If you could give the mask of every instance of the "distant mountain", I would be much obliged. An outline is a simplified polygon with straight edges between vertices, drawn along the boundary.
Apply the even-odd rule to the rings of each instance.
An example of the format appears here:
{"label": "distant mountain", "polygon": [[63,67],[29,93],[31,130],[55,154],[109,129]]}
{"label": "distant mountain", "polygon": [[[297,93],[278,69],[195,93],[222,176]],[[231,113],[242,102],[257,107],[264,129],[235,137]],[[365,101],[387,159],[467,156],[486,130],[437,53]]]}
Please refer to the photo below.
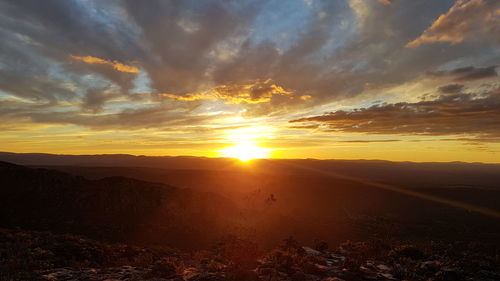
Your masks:
{"label": "distant mountain", "polygon": [[168,156],[138,156],[123,154],[84,155],[61,155],[41,153],[20,153],[0,152],[0,161],[29,166],[49,166],[53,165],[74,166],[133,167],[149,167],[179,169],[223,169],[229,166],[233,166],[238,160],[233,159],[221,158],[216,159],[212,158],[183,156],[174,157]]}
{"label": "distant mountain", "polygon": [[225,158],[214,158],[181,156],[177,157],[163,156],[138,156],[122,154],[88,155],[62,155],[38,153],[18,153],[0,152],[0,161],[8,162],[26,166],[99,167],[135,167],[165,169],[172,170],[217,171],[242,173],[255,172],[268,174],[272,176],[279,174],[310,174],[319,175],[314,171],[331,172],[337,174],[404,186],[410,188],[433,187],[444,187],[448,188],[461,187],[500,189],[500,164],[466,163],[461,162],[435,163],[396,162],[376,160],[327,160],[305,159],[273,159],[255,160],[249,165],[242,165],[238,160]]}
{"label": "distant mountain", "polygon": [[0,226],[45,230],[82,234],[101,239],[165,245],[174,244],[180,247],[196,247],[205,245],[229,230],[227,225],[233,225],[239,211],[232,202],[214,193],[194,191],[157,183],[153,183],[122,177],[111,177],[98,180],[88,180],[82,177],[45,169],[33,169],[0,161]]}

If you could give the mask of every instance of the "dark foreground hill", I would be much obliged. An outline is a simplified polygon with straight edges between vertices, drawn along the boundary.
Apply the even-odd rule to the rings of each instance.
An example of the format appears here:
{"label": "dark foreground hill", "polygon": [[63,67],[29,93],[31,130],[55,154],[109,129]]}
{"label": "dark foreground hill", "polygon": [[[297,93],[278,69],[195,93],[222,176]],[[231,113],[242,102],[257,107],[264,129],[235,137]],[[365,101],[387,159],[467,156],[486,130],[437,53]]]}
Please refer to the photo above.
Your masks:
{"label": "dark foreground hill", "polygon": [[0,225],[6,227],[20,227],[30,229],[44,230],[82,234],[95,238],[116,241],[130,241],[141,244],[145,243],[169,245],[174,243],[178,247],[199,247],[227,232],[229,225],[233,225],[237,209],[232,202],[218,195],[207,192],[198,192],[162,184],[146,182],[124,177],[113,177],[94,180],[46,169],[32,169],[0,161]]}

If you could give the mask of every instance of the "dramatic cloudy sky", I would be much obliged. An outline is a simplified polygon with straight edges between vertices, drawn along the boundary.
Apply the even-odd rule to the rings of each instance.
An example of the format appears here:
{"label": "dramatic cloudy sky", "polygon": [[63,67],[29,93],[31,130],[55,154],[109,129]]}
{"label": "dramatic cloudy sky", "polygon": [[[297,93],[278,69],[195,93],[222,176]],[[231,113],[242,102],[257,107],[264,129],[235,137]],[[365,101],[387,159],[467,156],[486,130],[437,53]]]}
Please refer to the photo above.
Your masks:
{"label": "dramatic cloudy sky", "polygon": [[113,153],[217,156],[220,149],[251,139],[259,145],[273,150],[273,157],[298,158],[355,158],[423,161],[467,161],[500,162],[500,8],[500,1],[496,0],[237,0],[172,1],[164,0],[0,0],[0,151],[86,154]]}

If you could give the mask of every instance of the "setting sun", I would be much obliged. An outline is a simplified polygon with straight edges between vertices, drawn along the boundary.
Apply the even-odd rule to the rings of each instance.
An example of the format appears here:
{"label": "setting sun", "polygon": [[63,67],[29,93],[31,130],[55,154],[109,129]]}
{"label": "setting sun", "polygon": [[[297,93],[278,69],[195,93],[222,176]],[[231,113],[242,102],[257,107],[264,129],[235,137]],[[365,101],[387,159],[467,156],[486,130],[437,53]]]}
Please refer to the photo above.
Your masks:
{"label": "setting sun", "polygon": [[267,126],[255,125],[226,130],[225,143],[232,145],[217,151],[219,157],[226,157],[235,158],[244,161],[248,161],[254,159],[270,158],[272,149],[263,147],[259,145],[263,140],[272,138],[274,128]]}
{"label": "setting sun", "polygon": [[242,161],[248,161],[253,159],[270,158],[270,149],[262,147],[252,143],[241,143],[243,144],[238,144],[234,146],[226,147],[220,151],[220,156],[227,157],[236,158]]}

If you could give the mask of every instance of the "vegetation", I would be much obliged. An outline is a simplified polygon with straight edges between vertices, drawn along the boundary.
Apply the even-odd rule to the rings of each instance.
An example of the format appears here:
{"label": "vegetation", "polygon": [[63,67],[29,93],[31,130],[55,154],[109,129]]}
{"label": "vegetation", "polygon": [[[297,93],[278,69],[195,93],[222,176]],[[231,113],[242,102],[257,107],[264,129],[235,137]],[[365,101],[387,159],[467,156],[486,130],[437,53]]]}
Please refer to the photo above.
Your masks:
{"label": "vegetation", "polygon": [[381,241],[357,242],[347,241],[334,249],[328,250],[323,243],[317,243],[322,247],[315,249],[301,246],[300,242],[292,238],[285,239],[279,247],[264,252],[256,243],[232,236],[221,240],[214,245],[211,250],[185,251],[162,247],[141,247],[123,244],[112,244],[100,242],[73,235],[57,235],[46,232],[40,232],[0,229],[0,280],[104,280],[108,279],[123,280],[368,280],[498,280],[500,276],[500,249],[495,245],[476,243],[440,243],[431,241],[417,244],[403,241]]}

